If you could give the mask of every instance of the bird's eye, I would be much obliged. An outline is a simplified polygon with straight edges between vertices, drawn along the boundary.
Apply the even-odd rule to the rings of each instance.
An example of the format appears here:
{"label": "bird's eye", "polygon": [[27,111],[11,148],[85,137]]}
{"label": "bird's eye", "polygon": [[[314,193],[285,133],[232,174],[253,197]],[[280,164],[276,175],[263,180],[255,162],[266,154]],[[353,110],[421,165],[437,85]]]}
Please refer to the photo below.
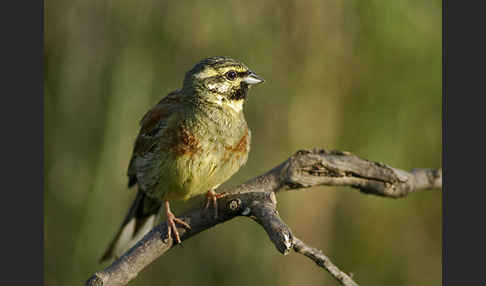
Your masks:
{"label": "bird's eye", "polygon": [[237,73],[233,70],[229,71],[228,71],[225,75],[227,79],[231,80],[235,80],[237,76]]}

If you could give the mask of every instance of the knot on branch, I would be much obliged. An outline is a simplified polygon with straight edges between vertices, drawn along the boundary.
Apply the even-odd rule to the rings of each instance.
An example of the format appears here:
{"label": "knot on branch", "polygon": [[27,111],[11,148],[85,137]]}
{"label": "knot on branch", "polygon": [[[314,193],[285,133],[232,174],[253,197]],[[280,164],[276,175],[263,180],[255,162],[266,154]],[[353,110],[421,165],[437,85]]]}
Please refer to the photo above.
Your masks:
{"label": "knot on branch", "polygon": [[[191,229],[180,228],[179,232],[183,241],[218,224],[223,223],[237,216],[245,216],[251,218],[262,226],[279,252],[285,255],[289,253],[292,249],[310,258],[330,273],[343,285],[357,285],[350,277],[336,267],[320,250],[309,247],[293,235],[290,229],[280,217],[276,207],[277,203],[275,193],[284,190],[304,188],[321,185],[334,186],[345,186],[358,189],[362,192],[387,197],[398,198],[419,190],[442,188],[442,170],[422,169],[415,169],[409,172],[393,168],[382,163],[368,161],[345,151],[329,151],[315,149],[298,151],[283,163],[264,174],[254,178],[224,193],[218,200],[218,217],[203,214],[198,206],[194,208],[179,217],[191,225]],[[167,227],[165,222],[156,226],[128,251],[105,269],[96,273],[87,281],[86,285],[101,285],[105,286],[124,285],[134,278],[146,266],[173,247],[172,239],[165,240]]]}
{"label": "knot on branch", "polygon": [[231,200],[228,204],[228,208],[232,211],[237,211],[238,209],[241,205],[241,200],[239,199],[235,199]]}

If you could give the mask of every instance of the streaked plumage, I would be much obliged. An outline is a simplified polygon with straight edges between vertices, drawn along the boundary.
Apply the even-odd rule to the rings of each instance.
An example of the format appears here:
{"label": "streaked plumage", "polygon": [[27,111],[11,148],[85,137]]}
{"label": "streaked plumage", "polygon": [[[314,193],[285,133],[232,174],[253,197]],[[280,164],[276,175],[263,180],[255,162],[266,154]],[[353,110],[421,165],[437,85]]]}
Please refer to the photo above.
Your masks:
{"label": "streaked plumage", "polygon": [[[165,200],[168,216],[172,215],[169,208],[169,201],[184,201],[208,191],[209,197],[214,196],[213,189],[229,179],[247,160],[250,147],[251,134],[244,117],[242,108],[250,86],[264,81],[238,61],[225,57],[216,57],[202,60],[198,63],[186,74],[182,88],[169,94],[145,114],[140,123],[141,128],[134,147],[128,170],[129,187],[138,186],[137,196],[119,231],[102,258],[104,260],[121,254],[153,227],[161,205]],[[169,232],[173,231],[178,241],[177,229],[169,227]],[[175,219],[169,223],[180,223]]]}

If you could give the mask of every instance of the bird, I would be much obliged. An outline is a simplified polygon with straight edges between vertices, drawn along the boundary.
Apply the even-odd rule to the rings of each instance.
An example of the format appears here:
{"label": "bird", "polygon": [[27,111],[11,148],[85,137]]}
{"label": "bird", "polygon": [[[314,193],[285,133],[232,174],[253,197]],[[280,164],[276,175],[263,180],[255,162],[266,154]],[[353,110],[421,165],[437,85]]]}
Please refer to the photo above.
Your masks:
{"label": "bird", "polygon": [[246,163],[250,149],[251,134],[243,113],[243,107],[251,86],[264,82],[264,79],[256,74],[240,61],[224,56],[204,58],[194,65],[185,75],[181,88],[171,92],[163,98],[143,116],[139,124],[140,129],[134,145],[127,173],[129,188],[137,187],[137,194],[118,231],[101,258],[100,262],[119,256],[153,228],[161,212],[165,211],[167,226],[167,238],[172,238],[177,244],[181,244],[180,236],[177,229],[176,223],[190,230],[190,225],[175,216],[170,207],[171,202],[185,202],[191,198],[206,193],[205,211],[211,202],[214,207],[214,216],[217,217],[217,200],[220,195],[214,190],[230,178]]}

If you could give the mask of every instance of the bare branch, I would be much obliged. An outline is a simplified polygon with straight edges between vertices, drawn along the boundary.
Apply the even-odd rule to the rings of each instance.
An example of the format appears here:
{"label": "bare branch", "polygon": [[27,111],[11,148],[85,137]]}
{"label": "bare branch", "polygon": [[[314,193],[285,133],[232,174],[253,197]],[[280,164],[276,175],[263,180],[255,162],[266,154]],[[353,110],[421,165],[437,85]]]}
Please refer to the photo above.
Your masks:
{"label": "bare branch", "polygon": [[326,256],[319,250],[308,246],[300,240],[294,236],[294,247],[293,247],[296,252],[306,256],[313,260],[317,265],[325,269],[332,274],[332,276],[338,280],[342,285],[349,286],[358,286],[358,284],[351,279],[352,278],[342,271],[330,261],[330,259]]}
{"label": "bare branch", "polygon": [[[331,263],[329,259],[318,250],[308,247],[301,241],[293,236],[290,229],[279,216],[276,207],[275,193],[286,190],[308,188],[319,185],[336,186],[346,186],[358,189],[365,193],[394,198],[402,197],[419,190],[442,188],[442,170],[416,169],[409,172],[393,168],[381,163],[372,162],[358,157],[348,152],[316,150],[310,151],[304,150],[296,153],[284,162],[268,172],[234,188],[225,191],[225,195],[218,200],[218,218],[202,213],[200,208],[196,207],[179,217],[191,225],[192,229],[177,228],[183,241],[213,226],[227,221],[237,216],[246,216],[251,218],[262,226],[279,252],[285,255],[293,249],[297,252],[305,255],[328,270],[342,285],[357,285],[353,280]],[[150,232],[121,257],[103,270],[95,273],[85,284],[90,286],[95,285],[101,286],[124,285],[137,276],[140,271],[173,247],[172,239],[165,240],[167,227],[165,223],[161,223]]]}
{"label": "bare branch", "polygon": [[442,169],[437,170],[425,169],[415,169],[409,172],[393,168],[381,163],[365,160],[345,151],[333,151],[327,152],[323,150],[301,150],[281,164],[263,175],[257,177],[237,187],[236,190],[244,189],[248,190],[257,189],[276,192],[310,187],[322,185],[333,186],[345,186],[359,189],[363,192],[381,196],[398,198],[419,190],[442,188]]}

